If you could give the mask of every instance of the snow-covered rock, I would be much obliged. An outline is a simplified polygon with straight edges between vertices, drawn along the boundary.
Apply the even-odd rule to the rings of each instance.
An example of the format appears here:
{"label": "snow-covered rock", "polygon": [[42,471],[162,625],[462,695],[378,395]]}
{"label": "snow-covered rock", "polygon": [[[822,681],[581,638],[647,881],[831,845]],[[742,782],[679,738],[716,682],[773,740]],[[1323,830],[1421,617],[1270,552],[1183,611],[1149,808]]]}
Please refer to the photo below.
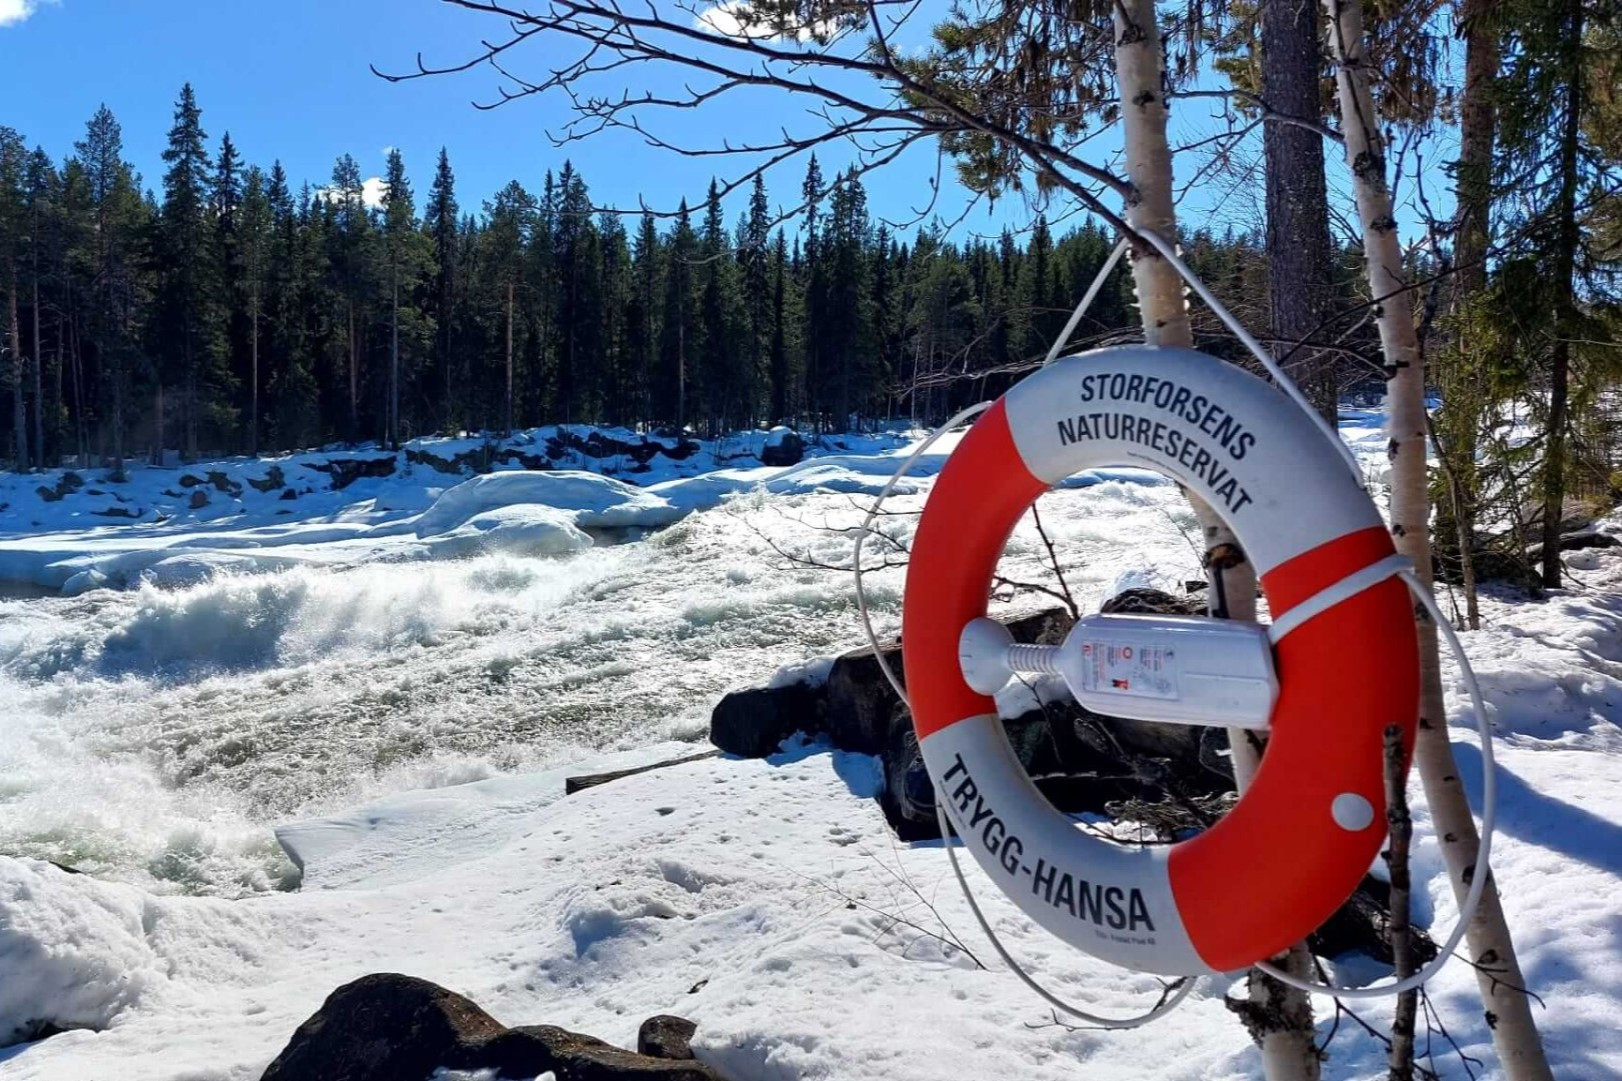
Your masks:
{"label": "snow-covered rock", "polygon": [[442,535],[468,522],[477,512],[527,503],[571,513],[573,526],[602,529],[665,526],[682,515],[670,502],[646,490],[600,474],[576,471],[513,471],[476,476],[443,492],[415,522],[415,532],[420,539]]}

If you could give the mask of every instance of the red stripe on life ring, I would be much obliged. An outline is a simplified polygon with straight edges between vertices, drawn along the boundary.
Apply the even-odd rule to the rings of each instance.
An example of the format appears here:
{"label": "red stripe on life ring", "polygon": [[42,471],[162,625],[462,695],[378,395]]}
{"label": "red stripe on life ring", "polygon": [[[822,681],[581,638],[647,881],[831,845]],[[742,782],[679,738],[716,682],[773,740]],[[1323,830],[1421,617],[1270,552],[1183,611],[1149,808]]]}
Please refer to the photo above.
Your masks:
{"label": "red stripe on life ring", "polygon": [[919,740],[966,718],[995,711],[993,700],[970,690],[956,664],[942,664],[944,658],[956,658],[961,630],[970,621],[984,615],[998,559],[1016,522],[1048,485],[1032,475],[1014,445],[1004,400],[999,399],[965,435],[938,477],[914,535],[907,574],[902,636],[904,673],[929,670],[929,678],[908,681],[908,691]]}
{"label": "red stripe on life ring", "polygon": [[[1280,695],[1273,712],[1271,738],[1253,784],[1233,810],[1214,827],[1174,847],[1169,858],[1169,876],[1188,935],[1202,959],[1219,971],[1235,970],[1282,951],[1329,917],[1355,888],[1376,855],[1384,835],[1384,729],[1398,723],[1410,750],[1418,716],[1417,636],[1407,586],[1393,578],[1353,596],[1296,628],[1275,646]],[[1383,528],[1350,533],[1300,555],[1263,576],[1263,587],[1280,612],[1395,551]],[[1338,793],[1355,793],[1368,799],[1374,810],[1373,825],[1353,832],[1334,823],[1330,803]]]}

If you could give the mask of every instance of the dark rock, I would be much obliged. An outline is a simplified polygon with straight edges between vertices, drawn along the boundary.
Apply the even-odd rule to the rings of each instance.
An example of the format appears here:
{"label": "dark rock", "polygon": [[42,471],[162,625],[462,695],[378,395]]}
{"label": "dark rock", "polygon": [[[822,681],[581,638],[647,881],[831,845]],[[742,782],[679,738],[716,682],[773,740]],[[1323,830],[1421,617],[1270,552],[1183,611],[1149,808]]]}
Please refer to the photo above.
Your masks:
{"label": "dark rock", "polygon": [[196,487],[205,483],[203,479],[188,473],[181,476],[178,483],[183,487],[188,488]]}
{"label": "dark rock", "polygon": [[0,1049],[17,1045],[38,1042],[72,1031],[101,1031],[88,1025],[60,1025],[53,1020],[36,1018],[22,1022],[13,1028],[10,1034],[0,1033]]}
{"label": "dark rock", "polygon": [[255,489],[263,493],[267,493],[277,488],[281,488],[286,486],[285,476],[280,466],[273,464],[268,468],[266,477],[258,479],[254,478],[247,478],[247,483]]}
{"label": "dark rock", "polygon": [[[1349,899],[1321,926],[1308,937],[1309,946],[1316,955],[1331,958],[1348,953],[1363,953],[1387,965],[1394,962],[1389,935],[1389,884],[1368,874]],[[1434,959],[1438,951],[1437,944],[1422,928],[1412,927],[1412,950],[1416,964],[1422,966]]]}
{"label": "dark rock", "polygon": [[725,753],[751,758],[765,757],[775,752],[783,740],[797,732],[814,733],[821,728],[817,694],[804,684],[795,683],[784,687],[751,689],[729,693],[713,708],[710,727],[710,741]]}
{"label": "dark rock", "polygon": [[[825,692],[825,711],[827,732],[832,743],[843,750],[869,754],[881,754],[888,745],[892,719],[899,700],[871,650],[863,646],[836,659],[829,672]],[[885,646],[884,657],[904,687],[905,683],[900,645]]]}
{"label": "dark rock", "polygon": [[1178,597],[1160,590],[1149,588],[1132,588],[1124,591],[1106,600],[1100,607],[1100,611],[1105,614],[1124,613],[1140,613],[1170,615],[1208,615],[1208,608],[1203,598],[1189,597]]}
{"label": "dark rock", "polygon": [[49,487],[41,485],[36,487],[36,492],[41,499],[46,502],[52,502],[59,501],[64,497],[53,487]]}
{"label": "dark rock", "polygon": [[90,511],[91,513],[100,516],[114,518],[137,519],[141,517],[142,511],[119,506],[112,506],[104,509]]}
{"label": "dark rock", "polygon": [[469,1000],[423,979],[396,974],[371,974],[335,990],[315,1014],[299,1026],[286,1047],[263,1073],[263,1081],[419,1081],[442,1067],[465,1071],[492,1070],[501,1078],[531,1078],[551,1070],[560,1081],[612,1081],[630,1078],[645,1081],[714,1081],[716,1075],[703,1064],[656,1058],[617,1048],[595,1038],[548,1026],[505,1027]]}
{"label": "dark rock", "polygon": [[372,459],[335,459],[325,462],[307,462],[305,466],[331,475],[331,489],[342,490],[363,477],[378,478],[394,475],[398,463],[394,455]]}
{"label": "dark rock", "polygon": [[485,1044],[483,1060],[475,1068],[495,1069],[502,1077],[528,1078],[550,1071],[561,1081],[619,1081],[624,1078],[645,1081],[718,1081],[718,1075],[698,1061],[654,1057],[618,1048],[594,1037],[578,1034],[553,1026],[526,1026],[512,1029]]}
{"label": "dark rock", "polygon": [[85,483],[80,475],[72,471],[65,471],[57,483],[58,491],[64,494],[77,491],[83,487]]}
{"label": "dark rock", "polygon": [[298,498],[298,493],[293,487],[286,487],[282,492],[278,498],[283,501],[290,501]]}
{"label": "dark rock", "polygon": [[638,1031],[637,1050],[639,1054],[660,1059],[687,1061],[694,1060],[691,1042],[697,1027],[695,1023],[682,1017],[671,1015],[658,1015],[645,1020]]}
{"label": "dark rock", "polygon": [[397,974],[373,974],[336,989],[316,1013],[297,1028],[289,1043],[265,1071],[262,1081],[376,1081],[425,1078],[441,1066],[460,1066],[465,1047],[500,1036],[506,1029],[469,1000],[424,980]]}
{"label": "dark rock", "polygon": [[[825,709],[827,732],[833,744],[844,750],[881,755],[890,744],[890,727],[899,700],[870,649],[861,647],[836,659],[828,675]],[[1053,608],[1009,621],[1008,626],[1016,641],[1052,645],[1061,643],[1074,622],[1064,608]],[[891,645],[884,648],[884,655],[902,685],[906,683],[900,645]]]}
{"label": "dark rock", "polygon": [[798,464],[803,458],[806,447],[805,441],[797,432],[789,431],[785,433],[774,433],[763,448],[760,457],[762,464],[768,466],[790,466]]}
{"label": "dark rock", "polygon": [[230,479],[224,472],[215,470],[208,472],[207,476],[209,481],[217,491],[234,497],[238,497],[243,493],[240,485]]}
{"label": "dark rock", "polygon": [[1570,551],[1597,548],[1609,548],[1622,546],[1622,538],[1595,530],[1587,530],[1580,532],[1568,534],[1559,538],[1558,551]]}
{"label": "dark rock", "polygon": [[199,488],[192,491],[188,504],[191,509],[200,509],[209,505],[209,496],[205,490]]}

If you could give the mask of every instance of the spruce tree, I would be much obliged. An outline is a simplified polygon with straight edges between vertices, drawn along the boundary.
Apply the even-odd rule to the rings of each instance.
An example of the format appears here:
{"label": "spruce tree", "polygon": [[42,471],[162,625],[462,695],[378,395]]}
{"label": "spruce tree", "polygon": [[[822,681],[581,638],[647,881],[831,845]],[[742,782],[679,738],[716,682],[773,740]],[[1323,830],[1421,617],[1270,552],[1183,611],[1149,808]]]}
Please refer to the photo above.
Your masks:
{"label": "spruce tree", "polygon": [[410,372],[402,374],[401,343],[402,304],[412,328],[421,328],[413,299],[419,281],[431,258],[426,242],[418,228],[413,195],[400,151],[394,147],[388,154],[383,201],[383,244],[389,292],[389,365],[386,437],[391,447],[398,447],[401,427],[400,406],[402,379],[410,379]]}
{"label": "spruce tree", "polygon": [[[259,450],[261,382],[260,360],[261,318],[268,261],[268,248],[272,245],[273,213],[271,194],[267,192],[264,174],[257,165],[248,169],[235,225],[236,243],[236,284],[242,295],[246,315],[249,362],[247,425],[248,429],[247,447],[250,454],[257,454]],[[285,195],[285,178],[281,192]]]}
{"label": "spruce tree", "polygon": [[684,198],[680,204],[676,222],[668,238],[659,368],[654,406],[656,418],[673,422],[679,431],[687,425],[691,351],[698,340],[693,300],[693,269],[698,256],[698,240],[692,228],[688,206]]}
{"label": "spruce tree", "polygon": [[160,313],[152,338],[161,360],[156,410],[158,438],[155,449],[161,453],[164,429],[163,384],[180,383],[184,454],[189,461],[197,456],[200,405],[199,384],[217,374],[219,328],[216,319],[219,254],[210,213],[209,183],[210,163],[199,109],[190,83],[186,83],[176,104],[173,122],[162,158],[167,167],[163,180],[163,200],[159,223],[160,279]]}
{"label": "spruce tree", "polygon": [[426,208],[424,225],[432,241],[434,258],[432,285],[434,319],[437,327],[435,364],[443,390],[439,412],[444,426],[453,428],[468,422],[465,413],[465,388],[459,385],[454,349],[455,333],[454,315],[457,295],[459,247],[459,208],[455,191],[455,180],[446,149],[441,147]]}

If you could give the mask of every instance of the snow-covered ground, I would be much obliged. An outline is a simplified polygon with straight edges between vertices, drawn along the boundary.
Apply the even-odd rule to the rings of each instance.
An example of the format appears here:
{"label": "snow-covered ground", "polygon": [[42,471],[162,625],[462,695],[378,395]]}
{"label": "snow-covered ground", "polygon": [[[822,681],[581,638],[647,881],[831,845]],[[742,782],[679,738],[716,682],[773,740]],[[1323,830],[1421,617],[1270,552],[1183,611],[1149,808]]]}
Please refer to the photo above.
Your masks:
{"label": "snow-covered ground", "polygon": [[[1228,1078],[1260,1076],[1256,1055],[1212,982],[1154,1028],[1121,1034],[1064,1028],[993,958],[956,890],[940,846],[894,844],[871,797],[879,782],[872,760],[805,746],[760,763],[708,759],[561,797],[563,775],[682,754],[721,691],[858,643],[850,576],[783,557],[843,563],[861,502],[894,468],[903,438],[852,439],[786,471],[743,462],[662,463],[639,491],[584,476],[501,474],[467,483],[423,467],[285,501],[242,483],[265,475],[263,463],[230,463],[240,498],[211,485],[210,509],[165,502],[181,471],[139,471],[122,493],[146,520],[67,519],[96,504],[36,497],[37,478],[0,478],[0,575],[55,588],[89,570],[127,587],[0,602],[0,853],[0,912],[0,1038],[40,1017],[89,1027],[0,1053],[0,1078],[253,1079],[332,987],[369,971],[408,971],[465,992],[507,1023],[558,1023],[628,1044],[644,1016],[673,1011],[698,1021],[700,1054],[733,1079]],[[1622,1077],[1622,650],[1622,554],[1573,552],[1576,586],[1539,602],[1489,595],[1485,630],[1466,636],[1499,734],[1503,807],[1495,867],[1559,1077]],[[1041,503],[1071,586],[1085,606],[1128,584],[1173,585],[1198,574],[1192,519],[1173,486],[1125,473],[1084,477]],[[1111,970],[1050,940],[974,874],[998,931],[1055,989],[1107,1011],[1130,1012],[1155,998],[1155,981]],[[1430,988],[1436,1009],[1466,1053],[1494,1063],[1468,968],[1453,965]],[[1420,920],[1445,929],[1455,909],[1421,803],[1415,869]],[[1381,1048],[1345,1021],[1331,1043],[1328,1077],[1383,1076]],[[1012,579],[1047,582],[1040,539],[1025,525],[1012,539],[1003,570]],[[1378,415],[1354,414],[1347,435],[1377,476]],[[896,623],[901,577],[891,569],[870,579],[879,617]],[[1454,732],[1467,773],[1479,759],[1450,664]],[[949,445],[924,461],[893,509],[916,510]],[[1436,1064],[1446,1077],[1465,1077],[1464,1063],[1437,1037]],[[302,890],[276,890],[297,877],[274,835],[304,861]],[[93,872],[70,877],[42,858]]]}

